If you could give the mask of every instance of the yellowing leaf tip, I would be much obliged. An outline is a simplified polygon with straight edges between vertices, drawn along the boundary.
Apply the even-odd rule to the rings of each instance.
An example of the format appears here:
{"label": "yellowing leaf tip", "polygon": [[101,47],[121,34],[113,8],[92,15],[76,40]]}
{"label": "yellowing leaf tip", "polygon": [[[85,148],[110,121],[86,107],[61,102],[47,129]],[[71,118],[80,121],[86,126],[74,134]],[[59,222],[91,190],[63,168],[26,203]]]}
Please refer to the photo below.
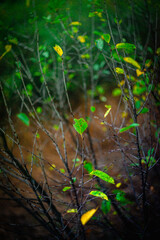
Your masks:
{"label": "yellowing leaf tip", "polygon": [[91,191],[89,194],[94,196],[97,197],[101,198],[107,201],[109,200],[107,195],[104,193],[100,191]]}

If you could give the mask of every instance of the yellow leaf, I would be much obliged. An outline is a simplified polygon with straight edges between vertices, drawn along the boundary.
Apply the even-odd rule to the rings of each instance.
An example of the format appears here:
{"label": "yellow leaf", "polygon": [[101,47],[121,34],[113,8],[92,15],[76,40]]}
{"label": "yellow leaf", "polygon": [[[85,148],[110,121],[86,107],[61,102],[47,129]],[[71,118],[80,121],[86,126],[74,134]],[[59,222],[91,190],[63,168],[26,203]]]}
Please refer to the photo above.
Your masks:
{"label": "yellow leaf", "polygon": [[138,77],[140,76],[145,73],[143,72],[138,69],[136,69],[137,78]]}
{"label": "yellow leaf", "polygon": [[6,45],[5,48],[6,52],[9,52],[11,50],[12,46],[13,45]]}
{"label": "yellow leaf", "polygon": [[52,170],[56,167],[55,164],[54,165],[53,163],[49,169],[50,170]]}
{"label": "yellow leaf", "polygon": [[77,39],[82,43],[86,42],[85,41],[85,37],[83,36],[78,36],[79,37]]}
{"label": "yellow leaf", "polygon": [[96,15],[101,18],[102,18],[102,13],[97,11],[96,11],[92,13]]}
{"label": "yellow leaf", "polygon": [[56,52],[57,52],[60,57],[63,55],[63,51],[61,47],[60,46],[56,44],[54,47],[53,47]]}
{"label": "yellow leaf", "polygon": [[88,211],[81,216],[81,221],[82,225],[85,225],[92,217],[98,209],[98,206],[96,209],[92,209]]}
{"label": "yellow leaf", "polygon": [[79,25],[83,25],[79,22],[77,21],[73,22],[72,21],[69,25],[75,26]]}
{"label": "yellow leaf", "polygon": [[136,68],[141,69],[141,67],[137,61],[129,57],[122,58],[125,59],[123,60],[131,64],[136,67]]}
{"label": "yellow leaf", "polygon": [[117,67],[116,69],[115,67],[115,71],[119,74],[124,74],[124,70],[121,68]]}
{"label": "yellow leaf", "polygon": [[122,112],[121,116],[123,117],[121,118],[126,118],[128,115],[128,113],[124,111],[125,112]]}
{"label": "yellow leaf", "polygon": [[102,13],[100,12],[98,12],[96,13],[98,17],[102,18]]}
{"label": "yellow leaf", "polygon": [[104,106],[108,109],[107,110],[104,115],[104,118],[108,115],[111,109],[111,105],[106,105]]}
{"label": "yellow leaf", "polygon": [[125,84],[125,80],[122,80],[118,85],[119,87],[124,85]]}
{"label": "yellow leaf", "polygon": [[83,54],[82,53],[81,58],[85,59],[89,59],[90,57],[90,55],[88,54]]}
{"label": "yellow leaf", "polygon": [[118,189],[121,185],[121,183],[117,183],[116,186]]}
{"label": "yellow leaf", "polygon": [[146,99],[146,98],[143,94],[142,99],[144,102]]}
{"label": "yellow leaf", "polygon": [[77,213],[78,212],[77,209],[69,209],[68,208],[67,213]]}

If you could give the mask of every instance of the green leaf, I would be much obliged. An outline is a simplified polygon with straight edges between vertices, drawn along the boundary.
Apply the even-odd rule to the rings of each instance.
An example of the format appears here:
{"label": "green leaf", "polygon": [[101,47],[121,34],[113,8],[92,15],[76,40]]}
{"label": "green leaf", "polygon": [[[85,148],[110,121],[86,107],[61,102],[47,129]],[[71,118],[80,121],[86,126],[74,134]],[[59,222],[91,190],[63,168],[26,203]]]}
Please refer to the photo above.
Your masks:
{"label": "green leaf", "polygon": [[36,72],[35,71],[34,76],[38,77],[42,75],[41,74],[40,72]]}
{"label": "green leaf", "polygon": [[111,108],[111,105],[105,105],[106,108],[109,109]]}
{"label": "green leaf", "polygon": [[121,18],[118,22],[116,18],[114,18],[114,21],[115,23],[120,25],[122,23],[122,19]]}
{"label": "green leaf", "polygon": [[18,42],[17,38],[12,38],[14,39],[9,39],[9,42],[14,44],[17,45],[18,43]]}
{"label": "green leaf", "polygon": [[138,109],[141,107],[141,100],[140,102],[139,100],[135,102],[135,106],[137,110]]}
{"label": "green leaf", "polygon": [[125,196],[125,192],[124,192],[120,190],[115,190],[112,192],[116,194],[116,197],[115,197],[117,201],[119,201],[121,205],[126,206],[124,205],[131,204],[132,204],[132,202],[128,200]]}
{"label": "green leaf", "polygon": [[49,53],[50,52],[46,51],[42,53],[42,57],[43,55],[46,59],[47,58],[49,57]]}
{"label": "green leaf", "polygon": [[101,205],[101,209],[104,214],[106,214],[110,211],[111,207],[111,203],[110,199],[107,201],[103,200]]}
{"label": "green leaf", "polygon": [[91,112],[95,112],[96,108],[93,106],[90,107]]}
{"label": "green leaf", "polygon": [[95,64],[94,63],[93,68],[95,71],[99,71],[100,67],[100,65],[99,64]]}
{"label": "green leaf", "polygon": [[141,124],[136,123],[132,123],[132,124],[126,127],[120,129],[119,132],[120,133],[124,132],[130,129],[130,128],[137,127]]}
{"label": "green leaf", "polygon": [[101,39],[97,39],[95,42],[96,45],[99,50],[102,51],[103,47],[104,44],[102,39],[100,38]]}
{"label": "green leaf", "polygon": [[102,86],[98,85],[96,88],[96,91],[100,94],[104,94],[105,92],[104,88]]}
{"label": "green leaf", "polygon": [[87,129],[88,125],[86,121],[82,118],[78,119],[74,119],[75,123],[73,126],[78,133],[82,136],[83,132]]}
{"label": "green leaf", "polygon": [[90,175],[94,175],[107,182],[113,184],[115,184],[114,179],[112,177],[105,173],[99,170],[93,170],[90,174]]}
{"label": "green leaf", "polygon": [[100,191],[92,191],[88,194],[98,197],[99,197],[103,199],[108,201],[108,198],[106,194]]}
{"label": "green leaf", "polygon": [[75,166],[76,167],[80,165],[80,159],[78,158],[74,159],[71,161],[74,162]]}
{"label": "green leaf", "polygon": [[124,70],[121,68],[117,67],[116,69],[115,67],[115,71],[119,74],[124,74]]}
{"label": "green leaf", "polygon": [[93,166],[91,162],[89,162],[85,161],[84,164],[84,168],[89,172],[87,173],[91,173],[93,170]]}
{"label": "green leaf", "polygon": [[121,55],[117,54],[116,50],[113,50],[111,56],[112,57],[117,61],[119,62],[123,61],[123,57]]}
{"label": "green leaf", "polygon": [[52,21],[51,20],[51,16],[52,17],[50,13],[47,17],[43,16],[43,19],[47,21],[48,22]]}
{"label": "green leaf", "polygon": [[17,61],[15,62],[18,68],[22,67],[21,66],[21,62],[19,61]]}
{"label": "green leaf", "polygon": [[116,46],[117,49],[120,50],[126,50],[128,52],[133,52],[131,51],[135,50],[136,46],[134,44],[126,43],[118,43]]}
{"label": "green leaf", "polygon": [[78,158],[74,159],[71,161],[75,162],[79,162],[81,160]]}
{"label": "green leaf", "polygon": [[59,125],[55,124],[53,126],[54,130],[58,131],[59,129]]}
{"label": "green leaf", "polygon": [[38,114],[41,114],[42,112],[42,108],[41,107],[37,107],[36,111],[37,111]]}
{"label": "green leaf", "polygon": [[31,84],[27,84],[26,87],[28,91],[32,91],[33,89],[33,85]]}
{"label": "green leaf", "polygon": [[95,16],[95,12],[89,12],[88,18],[89,17],[94,17]]}
{"label": "green leaf", "polygon": [[126,61],[128,63],[132,64],[134,66],[139,69],[141,69],[141,67],[138,62],[133,59],[130,57],[126,57],[122,59],[124,59],[124,61]]}
{"label": "green leaf", "polygon": [[149,167],[152,166],[156,163],[156,159],[152,157],[146,157],[147,162]]}
{"label": "green leaf", "polygon": [[120,96],[121,94],[121,89],[120,88],[116,88],[112,91],[112,95],[116,97],[116,96]]}
{"label": "green leaf", "polygon": [[[72,180],[74,184],[76,181],[76,177],[73,177]],[[71,184],[72,184],[71,180],[70,183]]]}
{"label": "green leaf", "polygon": [[103,33],[95,30],[93,33],[97,35],[102,36],[103,34]]}
{"label": "green leaf", "polygon": [[64,192],[72,188],[68,186],[65,187],[61,190]]}
{"label": "green leaf", "polygon": [[138,84],[136,84],[133,89],[133,94],[138,95],[140,95],[144,93],[147,89],[146,87],[138,86]]}
{"label": "green leaf", "polygon": [[104,39],[107,43],[109,43],[111,38],[110,34],[104,34],[102,35]]}
{"label": "green leaf", "polygon": [[26,125],[29,126],[30,123],[29,120],[28,116],[24,113],[19,113],[18,115],[17,113],[17,117]]}
{"label": "green leaf", "polygon": [[88,54],[82,54],[81,57],[83,59],[89,59],[90,57],[90,55]]}
{"label": "green leaf", "polygon": [[144,107],[142,111],[140,112],[144,114],[144,113],[148,113],[149,111],[149,109],[145,107]]}
{"label": "green leaf", "polygon": [[78,210],[76,209],[69,209],[68,208],[67,213],[78,213]]}
{"label": "green leaf", "polygon": [[38,132],[36,135],[36,138],[40,138],[40,136]]}
{"label": "green leaf", "polygon": [[74,184],[76,181],[76,177],[73,177],[72,179]]}

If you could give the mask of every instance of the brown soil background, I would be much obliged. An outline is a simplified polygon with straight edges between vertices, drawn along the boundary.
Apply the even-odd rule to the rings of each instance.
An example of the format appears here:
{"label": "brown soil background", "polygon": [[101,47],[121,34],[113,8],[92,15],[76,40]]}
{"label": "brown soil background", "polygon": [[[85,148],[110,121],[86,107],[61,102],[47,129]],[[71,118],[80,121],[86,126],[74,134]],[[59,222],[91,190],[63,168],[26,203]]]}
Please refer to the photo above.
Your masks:
{"label": "brown soil background", "polygon": [[[107,173],[113,177],[114,177],[116,183],[122,182],[120,189],[124,191],[129,199],[133,201],[133,196],[125,166],[125,162],[123,161],[119,147],[115,143],[110,136],[112,133],[110,127],[101,124],[100,119],[104,120],[104,114],[106,110],[104,105],[107,104],[113,106],[111,111],[113,118],[115,117],[119,101],[120,100],[109,96],[107,99],[107,103],[95,103],[96,110],[92,116],[92,120],[90,124],[90,133],[92,137],[94,148],[99,169],[104,169],[105,166],[108,170]],[[15,202],[11,200],[0,191],[0,239],[16,240],[25,239],[23,240],[38,239],[52,239],[44,229],[40,227],[34,219],[22,208]],[[63,164],[59,157],[53,144],[46,134],[45,134],[39,129],[40,139],[37,139],[37,143],[34,150],[37,155],[40,151],[45,161],[44,165],[46,169],[49,183],[57,186],[55,193],[58,198],[62,200],[64,197],[70,201],[69,195],[62,194],[62,190],[66,183],[67,186],[67,180],[62,178],[60,174],[55,171],[50,171],[50,165],[53,164],[59,169],[64,168]],[[31,122],[30,126],[26,127],[15,115],[14,121],[23,151],[23,155],[29,169],[31,162],[30,164],[31,153],[33,150],[36,128],[34,123]],[[154,203],[153,211],[159,211],[156,206],[159,206],[159,170],[152,170],[148,185],[150,204]],[[70,167],[74,164],[71,160],[75,158],[75,146],[71,136],[67,127],[64,127],[68,159]],[[45,118],[44,125],[53,135],[56,139],[57,142],[64,156],[62,135],[60,130],[56,131],[53,129],[54,119],[47,119]],[[91,227],[92,228],[87,230],[87,239],[108,239],[109,235],[105,235],[102,231],[97,229],[97,231]],[[44,178],[40,167],[37,162],[33,167],[33,175],[42,185],[44,182]],[[132,179],[137,193],[140,192],[141,187],[140,178],[135,172],[132,177]],[[82,104],[74,109],[75,118],[84,117],[84,104]],[[134,142],[127,146],[128,135],[122,135],[126,141],[125,145],[126,151],[134,153],[135,149]],[[21,157],[17,146],[13,145],[12,141],[8,139],[8,143],[14,154],[17,158]],[[120,224],[117,216],[113,214],[114,210],[112,209],[108,217],[117,227]],[[121,114],[124,110],[124,106],[121,106],[115,124],[119,128],[122,121]],[[63,204],[58,204],[57,202],[56,206],[62,213],[65,209]],[[23,183],[21,183],[17,180],[15,180],[16,186],[24,190]],[[144,132],[146,135],[146,149],[147,147],[147,126],[143,126]],[[88,146],[87,134],[85,132],[84,136],[85,146]],[[132,214],[139,215],[137,209],[133,206]],[[106,119],[107,123],[111,123],[110,115]],[[26,188],[23,195],[28,195],[30,194]],[[88,151],[88,161],[91,161],[91,156]],[[85,179],[88,179],[88,174],[85,169]],[[124,125],[125,126],[130,118],[126,118]],[[69,117],[69,121],[73,124],[73,119]],[[144,120],[143,117],[139,120],[143,124]],[[76,178],[78,179],[81,172],[80,170]],[[74,128],[73,131],[75,136]]]}

